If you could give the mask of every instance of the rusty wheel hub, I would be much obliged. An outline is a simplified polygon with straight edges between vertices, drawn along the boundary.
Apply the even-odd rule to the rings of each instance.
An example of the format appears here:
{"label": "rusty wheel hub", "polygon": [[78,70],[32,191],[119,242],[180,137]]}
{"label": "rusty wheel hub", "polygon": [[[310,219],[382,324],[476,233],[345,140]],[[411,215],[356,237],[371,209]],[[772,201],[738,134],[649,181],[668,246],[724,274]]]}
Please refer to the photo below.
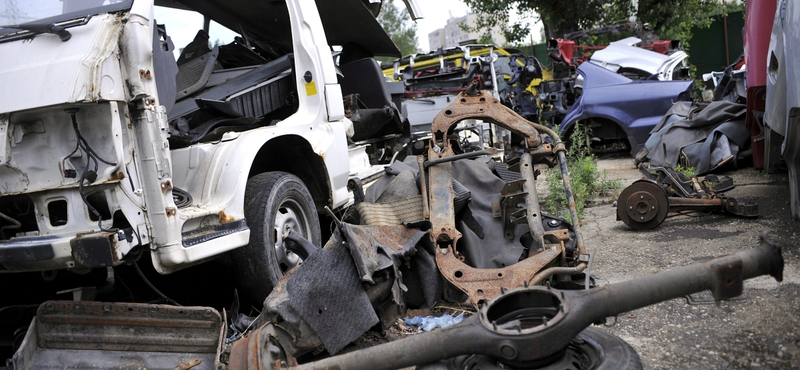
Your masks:
{"label": "rusty wheel hub", "polygon": [[625,224],[634,229],[651,229],[656,227],[662,223],[666,217],[669,210],[669,203],[665,192],[659,185],[647,180],[640,180],[635,182],[621,193],[617,206],[617,215]]}

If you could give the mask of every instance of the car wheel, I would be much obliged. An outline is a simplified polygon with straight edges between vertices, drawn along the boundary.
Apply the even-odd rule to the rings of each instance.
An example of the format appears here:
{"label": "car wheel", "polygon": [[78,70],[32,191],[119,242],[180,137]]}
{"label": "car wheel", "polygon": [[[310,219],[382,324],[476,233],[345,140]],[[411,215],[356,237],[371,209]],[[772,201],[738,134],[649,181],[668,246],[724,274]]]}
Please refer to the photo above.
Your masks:
{"label": "car wheel", "polygon": [[250,231],[250,239],[249,244],[232,252],[232,258],[240,294],[251,303],[260,305],[286,272],[302,263],[299,256],[287,250],[281,237],[291,231],[297,232],[315,245],[320,247],[320,226],[313,200],[304,183],[297,176],[284,172],[267,172],[255,176],[248,180],[245,193],[244,206],[245,215]]}

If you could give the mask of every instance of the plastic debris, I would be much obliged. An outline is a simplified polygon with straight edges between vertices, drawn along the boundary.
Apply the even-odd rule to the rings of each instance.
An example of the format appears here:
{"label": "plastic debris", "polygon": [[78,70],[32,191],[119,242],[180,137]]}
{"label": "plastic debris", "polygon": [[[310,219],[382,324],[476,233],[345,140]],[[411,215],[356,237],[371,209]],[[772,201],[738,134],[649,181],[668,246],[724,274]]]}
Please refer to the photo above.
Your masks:
{"label": "plastic debris", "polygon": [[446,314],[439,317],[429,316],[421,317],[423,316],[416,316],[412,318],[405,318],[405,325],[411,326],[412,325],[418,327],[417,331],[430,331],[438,327],[445,328],[459,323],[463,321],[464,317],[463,313],[461,313],[456,316]]}

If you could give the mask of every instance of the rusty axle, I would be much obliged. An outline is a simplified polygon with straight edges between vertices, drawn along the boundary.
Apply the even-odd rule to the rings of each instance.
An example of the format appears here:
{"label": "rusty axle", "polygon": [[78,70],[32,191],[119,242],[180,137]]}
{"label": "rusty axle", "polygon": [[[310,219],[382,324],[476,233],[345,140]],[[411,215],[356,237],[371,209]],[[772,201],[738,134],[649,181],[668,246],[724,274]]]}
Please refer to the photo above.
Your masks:
{"label": "rusty axle", "polygon": [[731,255],[633,280],[590,290],[564,291],[537,286],[511,290],[489,302],[479,312],[459,325],[381,345],[297,366],[298,369],[392,369],[423,364],[467,354],[483,354],[497,359],[512,366],[521,366],[552,355],[568,345],[569,341],[588,326],[605,318],[670,299],[710,289],[716,300],[731,298],[741,293],[743,280],[769,274],[778,281],[782,280],[783,260],[780,248],[763,239],[759,247]]}

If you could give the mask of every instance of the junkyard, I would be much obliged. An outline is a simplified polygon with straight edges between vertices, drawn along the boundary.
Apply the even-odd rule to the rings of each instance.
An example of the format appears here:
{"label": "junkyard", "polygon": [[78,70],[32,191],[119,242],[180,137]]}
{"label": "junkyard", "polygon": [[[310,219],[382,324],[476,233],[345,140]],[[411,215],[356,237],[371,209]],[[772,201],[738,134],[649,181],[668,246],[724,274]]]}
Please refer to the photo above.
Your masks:
{"label": "junkyard", "polygon": [[[800,369],[800,179],[798,63],[800,8],[789,0],[692,1],[675,10],[650,0],[571,3],[533,0],[463,0],[426,4],[411,0],[290,0],[269,2],[236,0],[39,0],[24,3],[6,0],[0,7],[0,338],[2,369],[570,369]],[[449,6],[445,27],[427,32],[438,21]],[[418,45],[417,27],[429,37]]]}

